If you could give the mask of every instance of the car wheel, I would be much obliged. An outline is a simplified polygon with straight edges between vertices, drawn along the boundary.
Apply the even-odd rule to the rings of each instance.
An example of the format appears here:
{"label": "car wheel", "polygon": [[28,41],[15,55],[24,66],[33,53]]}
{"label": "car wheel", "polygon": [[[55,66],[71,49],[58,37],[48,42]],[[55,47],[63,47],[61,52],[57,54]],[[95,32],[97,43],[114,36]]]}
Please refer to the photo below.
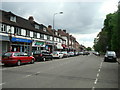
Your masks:
{"label": "car wheel", "polygon": [[43,61],[47,60],[45,59],[47,58],[43,58]]}
{"label": "car wheel", "polygon": [[19,66],[21,65],[21,61],[19,59],[17,62],[18,67]]}
{"label": "car wheel", "polygon": [[53,60],[53,57],[51,57],[51,60]]}
{"label": "car wheel", "polygon": [[34,63],[34,59],[32,59],[31,62],[32,65]]}

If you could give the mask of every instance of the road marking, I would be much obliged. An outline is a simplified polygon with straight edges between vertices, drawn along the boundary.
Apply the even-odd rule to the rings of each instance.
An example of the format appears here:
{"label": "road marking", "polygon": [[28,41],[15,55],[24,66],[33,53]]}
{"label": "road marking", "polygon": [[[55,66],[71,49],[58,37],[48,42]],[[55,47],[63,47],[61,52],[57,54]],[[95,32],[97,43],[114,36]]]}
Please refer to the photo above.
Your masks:
{"label": "road marking", "polygon": [[101,69],[99,69],[98,71],[99,73]]}
{"label": "road marking", "polygon": [[97,77],[94,83],[95,84],[97,84],[98,79]]}
{"label": "road marking", "polygon": [[95,90],[95,87],[92,87],[92,90]]}
{"label": "road marking", "polygon": [[29,77],[33,75],[27,75],[24,77]]}
{"label": "road marking", "polygon": [[98,72],[97,77],[99,77],[99,73]]}
{"label": "road marking", "polygon": [[0,85],[2,85],[6,83],[1,83]]}

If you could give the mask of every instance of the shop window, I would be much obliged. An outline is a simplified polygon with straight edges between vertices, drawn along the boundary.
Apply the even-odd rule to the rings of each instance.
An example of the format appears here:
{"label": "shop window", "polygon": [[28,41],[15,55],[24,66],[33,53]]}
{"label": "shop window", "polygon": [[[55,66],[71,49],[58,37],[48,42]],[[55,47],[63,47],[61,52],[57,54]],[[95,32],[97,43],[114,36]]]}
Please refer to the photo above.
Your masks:
{"label": "shop window", "polygon": [[30,31],[28,30],[26,30],[26,36],[29,37],[30,37]]}
{"label": "shop window", "polygon": [[15,27],[15,29],[14,34],[21,35],[21,29],[17,27]]}
{"label": "shop window", "polygon": [[37,38],[37,33],[36,32],[32,33],[34,34],[33,37],[36,38]]}

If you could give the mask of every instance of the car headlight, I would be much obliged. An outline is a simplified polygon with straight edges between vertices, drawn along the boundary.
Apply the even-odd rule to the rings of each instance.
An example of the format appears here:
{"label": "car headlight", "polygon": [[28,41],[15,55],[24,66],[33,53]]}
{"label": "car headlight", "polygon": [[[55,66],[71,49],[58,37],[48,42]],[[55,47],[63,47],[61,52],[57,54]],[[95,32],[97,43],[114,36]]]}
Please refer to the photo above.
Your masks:
{"label": "car headlight", "polygon": [[104,56],[107,57],[107,55]]}

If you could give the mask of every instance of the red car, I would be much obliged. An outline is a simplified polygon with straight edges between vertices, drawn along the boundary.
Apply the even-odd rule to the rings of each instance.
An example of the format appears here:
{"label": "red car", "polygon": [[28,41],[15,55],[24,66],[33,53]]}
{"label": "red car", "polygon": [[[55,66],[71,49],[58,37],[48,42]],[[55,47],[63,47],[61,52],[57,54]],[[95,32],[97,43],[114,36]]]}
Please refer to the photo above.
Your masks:
{"label": "red car", "polygon": [[23,63],[34,63],[35,62],[35,58],[33,56],[29,56],[27,53],[21,52],[8,52],[3,55],[2,56],[2,63],[4,63],[4,65],[8,65],[11,64],[9,65],[13,64],[11,65],[15,64],[19,66]]}

